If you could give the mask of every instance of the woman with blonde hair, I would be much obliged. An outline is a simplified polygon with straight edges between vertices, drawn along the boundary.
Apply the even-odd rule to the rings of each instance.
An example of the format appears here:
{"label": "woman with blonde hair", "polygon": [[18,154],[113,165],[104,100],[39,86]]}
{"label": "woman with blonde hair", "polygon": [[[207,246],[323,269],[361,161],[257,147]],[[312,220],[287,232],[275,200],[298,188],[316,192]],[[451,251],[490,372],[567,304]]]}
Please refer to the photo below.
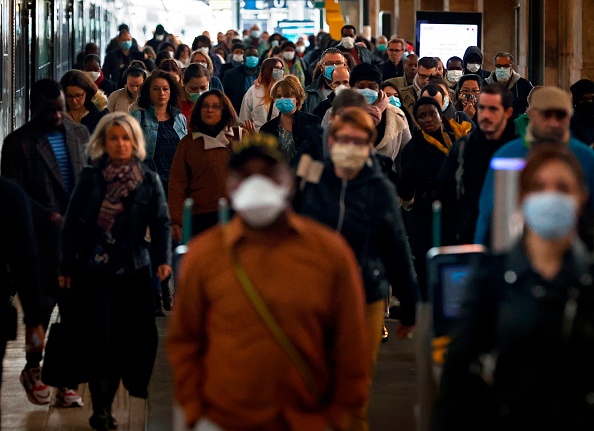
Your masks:
{"label": "woman with blonde hair", "polygon": [[271,91],[271,96],[280,114],[266,123],[261,127],[260,132],[276,136],[279,141],[279,147],[290,162],[291,166],[295,167],[303,153],[307,153],[317,160],[321,160],[323,156],[322,131],[320,118],[300,110],[306,98],[306,94],[298,78],[293,75],[289,75],[274,84]]}
{"label": "woman with blonde hair", "polygon": [[247,91],[243,99],[239,115],[240,121],[249,120],[253,122],[256,130],[259,130],[262,125],[280,114],[276,107],[270,92],[274,83],[280,81],[284,76],[284,65],[281,59],[273,58],[268,58],[262,63],[260,73],[253,85]]}
{"label": "woman with blonde hair", "polygon": [[210,77],[210,83],[209,90],[218,89],[224,92],[224,89],[221,81],[218,77],[214,75],[214,68],[211,57],[201,49],[192,52],[190,59],[190,64],[196,64],[204,66],[208,70]]}
{"label": "woman with blonde hair", "polygon": [[76,359],[86,367],[82,374],[88,378],[93,410],[89,423],[93,429],[101,431],[116,429],[117,425],[111,413],[111,406],[121,379],[132,397],[146,398],[157,347],[157,333],[153,311],[152,290],[148,244],[145,237],[150,228],[151,245],[157,276],[163,281],[171,275],[171,227],[164,190],[158,176],[142,163],[146,153],[143,133],[137,121],[127,113],[112,113],[102,117],[86,148],[92,162],[82,172],[69,204],[62,233],[60,274],[59,281],[61,287],[71,288],[75,297],[75,307],[84,336],[80,337],[82,358]]}

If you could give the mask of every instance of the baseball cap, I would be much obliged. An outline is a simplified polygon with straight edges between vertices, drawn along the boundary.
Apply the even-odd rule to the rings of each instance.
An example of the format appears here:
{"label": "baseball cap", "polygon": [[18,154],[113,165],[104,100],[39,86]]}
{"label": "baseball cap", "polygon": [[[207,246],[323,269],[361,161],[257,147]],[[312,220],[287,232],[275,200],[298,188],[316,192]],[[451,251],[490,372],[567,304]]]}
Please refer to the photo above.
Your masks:
{"label": "baseball cap", "polygon": [[538,89],[533,93],[530,108],[542,111],[560,111],[564,112],[568,115],[572,115],[573,109],[571,97],[569,93],[557,87],[551,86],[545,86]]}

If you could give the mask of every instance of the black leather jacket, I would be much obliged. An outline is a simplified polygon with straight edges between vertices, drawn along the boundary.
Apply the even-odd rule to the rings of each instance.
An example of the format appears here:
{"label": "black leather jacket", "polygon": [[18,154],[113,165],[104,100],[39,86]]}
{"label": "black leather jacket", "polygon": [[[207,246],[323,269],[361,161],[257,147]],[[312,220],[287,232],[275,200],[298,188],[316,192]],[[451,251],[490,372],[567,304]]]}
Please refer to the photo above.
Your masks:
{"label": "black leather jacket", "polygon": [[307,183],[295,200],[296,208],[299,212],[325,224],[341,233],[347,240],[355,253],[362,271],[365,286],[367,303],[378,301],[385,295],[390,284],[401,303],[403,325],[414,325],[417,293],[417,286],[409,248],[394,186],[383,173],[377,159],[373,156],[355,179],[348,181],[339,179],[334,172],[334,166],[331,161],[327,162],[318,184]]}
{"label": "black leather jacket", "polygon": [[[146,241],[147,225],[150,229],[151,246],[156,265],[171,264],[171,223],[163,187],[157,175],[141,163],[142,182],[130,195],[120,220],[126,228],[120,230],[126,233],[124,239],[132,258],[133,271],[148,266],[151,262],[148,250],[149,243]],[[106,186],[102,172],[107,159],[105,155],[101,159],[84,168],[69,204],[62,233],[61,254],[61,275],[70,275],[75,269],[83,269],[89,261],[91,251],[96,239],[98,213],[105,195]]]}

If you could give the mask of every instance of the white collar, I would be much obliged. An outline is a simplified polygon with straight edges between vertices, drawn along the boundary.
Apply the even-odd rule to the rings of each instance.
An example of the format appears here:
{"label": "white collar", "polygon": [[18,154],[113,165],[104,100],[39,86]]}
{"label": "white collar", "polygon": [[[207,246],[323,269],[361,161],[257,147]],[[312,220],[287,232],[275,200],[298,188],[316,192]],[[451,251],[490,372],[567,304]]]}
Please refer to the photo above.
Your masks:
{"label": "white collar", "polygon": [[[193,132],[192,135],[193,141],[203,136],[204,142],[204,149],[208,150],[216,148],[227,148],[228,146],[234,135],[232,129],[226,126],[215,138],[204,134],[200,132]],[[226,139],[230,135],[231,139]]]}

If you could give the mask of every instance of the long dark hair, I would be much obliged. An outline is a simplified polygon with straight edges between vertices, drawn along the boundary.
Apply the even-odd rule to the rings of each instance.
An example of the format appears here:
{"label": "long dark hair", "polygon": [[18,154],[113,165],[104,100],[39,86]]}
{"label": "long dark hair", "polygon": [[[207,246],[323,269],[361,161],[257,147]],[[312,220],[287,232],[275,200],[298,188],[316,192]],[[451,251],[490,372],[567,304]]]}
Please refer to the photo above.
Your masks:
{"label": "long dark hair", "polygon": [[180,94],[178,84],[169,73],[157,69],[146,79],[141,88],[138,100],[138,107],[145,109],[152,105],[150,94],[150,88],[154,80],[158,78],[164,79],[168,82],[170,89],[170,97],[168,105],[168,111],[171,106],[179,108],[179,98]]}
{"label": "long dark hair", "polygon": [[[190,121],[190,128],[194,131],[203,133],[213,137],[217,135],[226,127],[230,127],[236,125],[238,121],[237,115],[230,100],[224,93],[217,89],[213,89],[206,92],[201,95],[195,105],[192,111]],[[209,95],[213,95],[217,96],[223,108],[221,121],[214,127],[206,125],[202,120],[201,115],[201,110],[205,100]]]}

